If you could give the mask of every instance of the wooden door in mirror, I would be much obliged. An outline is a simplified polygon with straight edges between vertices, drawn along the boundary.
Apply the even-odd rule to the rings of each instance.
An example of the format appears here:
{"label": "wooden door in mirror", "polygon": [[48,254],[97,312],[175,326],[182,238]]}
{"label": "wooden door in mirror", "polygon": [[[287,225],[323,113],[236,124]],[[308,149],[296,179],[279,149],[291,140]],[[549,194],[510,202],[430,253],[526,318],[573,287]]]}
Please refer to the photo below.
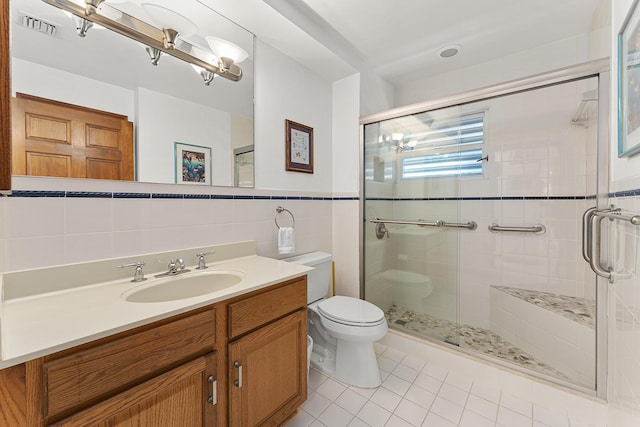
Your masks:
{"label": "wooden door in mirror", "polygon": [[132,181],[134,177],[133,123],[129,121],[126,116],[17,93],[11,104],[13,130],[12,135],[12,171],[17,175],[118,180]]}
{"label": "wooden door in mirror", "polygon": [[9,31],[10,25],[9,0],[0,0],[0,192],[5,192],[11,190],[11,142],[10,103],[11,93],[10,74]]}

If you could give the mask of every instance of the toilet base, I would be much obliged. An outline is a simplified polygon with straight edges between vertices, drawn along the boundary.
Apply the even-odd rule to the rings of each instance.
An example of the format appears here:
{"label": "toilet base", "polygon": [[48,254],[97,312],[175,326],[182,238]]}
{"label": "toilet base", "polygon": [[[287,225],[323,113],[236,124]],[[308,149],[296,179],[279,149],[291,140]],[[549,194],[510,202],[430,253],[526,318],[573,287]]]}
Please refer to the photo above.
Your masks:
{"label": "toilet base", "polygon": [[311,365],[315,368],[343,383],[354,386],[364,388],[375,388],[381,385],[382,382],[373,345],[373,343],[352,343],[338,340],[335,353],[335,359],[331,356],[319,354],[313,351],[311,355]]}
{"label": "toilet base", "polygon": [[341,381],[358,387],[367,388],[374,388],[380,386],[382,382],[374,349],[373,342],[360,343],[338,340],[336,355],[336,363],[335,378]]}

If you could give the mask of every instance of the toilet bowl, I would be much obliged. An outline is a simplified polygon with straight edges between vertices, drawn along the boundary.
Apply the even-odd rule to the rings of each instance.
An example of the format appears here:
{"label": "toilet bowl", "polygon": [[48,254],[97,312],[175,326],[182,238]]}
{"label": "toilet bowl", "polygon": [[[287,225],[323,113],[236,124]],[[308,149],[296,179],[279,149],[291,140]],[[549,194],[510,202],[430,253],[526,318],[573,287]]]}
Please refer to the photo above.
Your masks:
{"label": "toilet bowl", "polygon": [[311,357],[311,365],[332,376],[343,383],[360,387],[370,388],[378,386],[382,383],[373,344],[374,342],[382,338],[387,332],[387,323],[382,310],[369,302],[352,297],[342,296],[325,297],[330,287],[331,269],[331,255],[323,252],[314,252],[284,260],[315,267],[315,270],[308,274],[308,334],[313,338],[313,347]]}

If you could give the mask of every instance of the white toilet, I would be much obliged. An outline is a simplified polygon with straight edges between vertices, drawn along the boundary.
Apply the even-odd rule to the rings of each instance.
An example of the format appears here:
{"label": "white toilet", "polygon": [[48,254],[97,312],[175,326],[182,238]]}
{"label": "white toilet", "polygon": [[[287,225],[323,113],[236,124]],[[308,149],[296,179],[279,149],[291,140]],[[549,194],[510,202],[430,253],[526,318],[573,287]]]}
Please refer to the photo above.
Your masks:
{"label": "white toilet", "polygon": [[387,333],[387,323],[382,310],[369,302],[352,297],[338,296],[327,298],[331,282],[331,254],[323,252],[314,252],[283,260],[313,267],[316,269],[308,274],[308,318],[309,334],[313,340],[313,347],[311,358],[312,365],[346,384],[367,388],[376,387],[382,383],[373,346],[374,342],[382,338]]}

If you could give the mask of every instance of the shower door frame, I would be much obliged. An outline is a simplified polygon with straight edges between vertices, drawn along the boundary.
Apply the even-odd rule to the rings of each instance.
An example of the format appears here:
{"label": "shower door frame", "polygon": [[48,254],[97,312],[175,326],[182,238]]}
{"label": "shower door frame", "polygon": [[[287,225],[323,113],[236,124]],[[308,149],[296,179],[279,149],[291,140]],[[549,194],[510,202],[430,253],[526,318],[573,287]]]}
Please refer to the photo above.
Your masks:
{"label": "shower door frame", "polygon": [[[360,146],[359,159],[360,165],[359,214],[359,262],[360,298],[365,300],[364,265],[365,194],[364,165],[364,129],[365,125],[404,116],[475,102],[542,88],[592,77],[598,77],[598,122],[596,188],[595,203],[599,210],[608,207],[609,191],[609,157],[610,153],[609,142],[610,118],[610,67],[608,58],[587,62],[549,72],[539,74],[450,96],[389,110],[383,112],[361,117],[360,122]],[[596,381],[594,390],[557,379],[540,375],[513,365],[501,363],[495,359],[483,356],[476,352],[459,348],[458,351],[526,374],[553,382],[602,399],[606,399],[607,391],[608,345],[607,308],[608,282],[600,276],[595,275],[596,297]],[[444,344],[427,337],[420,337],[439,346]],[[608,252],[603,250],[603,257]],[[607,265],[606,259],[602,265]]]}

